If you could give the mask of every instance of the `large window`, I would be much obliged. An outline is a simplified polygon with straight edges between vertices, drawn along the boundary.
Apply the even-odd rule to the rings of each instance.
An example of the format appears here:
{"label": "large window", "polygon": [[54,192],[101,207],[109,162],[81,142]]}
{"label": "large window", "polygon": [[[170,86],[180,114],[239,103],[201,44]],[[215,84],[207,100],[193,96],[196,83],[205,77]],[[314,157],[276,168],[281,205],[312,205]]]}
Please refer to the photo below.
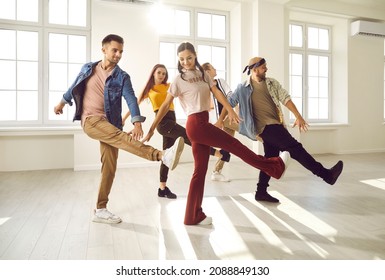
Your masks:
{"label": "large window", "polygon": [[[161,12],[162,18],[167,18],[167,23],[159,30],[160,34],[160,62],[168,67],[170,82],[178,74],[177,65],[177,48],[182,41],[189,41],[195,46],[198,56],[198,61],[202,64],[209,61],[217,70],[217,77],[227,79],[228,67],[229,40],[228,27],[229,17],[228,13],[213,11],[198,10],[187,8],[177,8],[167,7]],[[176,114],[178,119],[186,119],[177,99],[175,101]],[[167,17],[162,16],[167,13]]]}
{"label": "large window", "polygon": [[62,124],[72,124],[73,107],[66,106],[66,113],[60,116],[53,115],[53,106],[59,102],[62,95],[78,72],[82,64],[86,62],[89,56],[89,0],[0,0],[0,35],[2,39],[0,46],[0,97],[2,101],[0,105],[0,125],[17,127],[24,126],[44,126]]}
{"label": "large window", "polygon": [[[290,90],[293,100],[301,114],[309,121],[314,122],[330,122],[331,118],[330,114],[331,86],[330,74],[331,64],[331,49],[330,45],[331,31],[329,27],[298,23],[293,23],[289,25],[289,64]],[[294,116],[290,113],[290,119],[294,121]]]}

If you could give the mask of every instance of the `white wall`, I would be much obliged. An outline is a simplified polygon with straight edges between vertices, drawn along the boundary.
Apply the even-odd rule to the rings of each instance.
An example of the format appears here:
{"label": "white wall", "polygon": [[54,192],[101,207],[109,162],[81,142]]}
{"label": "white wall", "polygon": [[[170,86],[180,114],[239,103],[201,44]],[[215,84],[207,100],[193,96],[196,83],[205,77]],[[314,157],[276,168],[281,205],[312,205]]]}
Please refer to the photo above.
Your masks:
{"label": "white wall", "polygon": [[[348,36],[350,18],[361,14],[365,17],[385,20],[385,14],[375,10],[361,9],[351,5],[340,6],[328,1],[296,1],[274,0],[226,1],[216,0],[211,1],[175,0],[174,3],[229,11],[231,23],[230,83],[233,88],[246,77],[241,72],[252,56],[264,56],[268,62],[269,74],[281,81],[284,86],[288,88],[287,37],[287,24],[289,19],[326,21],[333,26],[335,50],[333,60],[337,70],[333,72],[333,91],[336,97],[335,102],[348,105],[332,114],[339,114],[337,121],[344,126],[313,128],[307,133],[299,135],[296,130],[292,130],[293,134],[303,143],[310,153],[351,153],[385,151],[385,137],[383,119],[383,67],[384,45],[383,40],[364,37],[352,37]],[[44,129],[37,130],[28,130],[20,132],[10,131],[0,133],[0,171],[44,169],[57,168],[94,169],[100,167],[98,142],[90,139],[79,128],[72,131],[62,130],[48,131]],[[148,22],[149,6],[92,0],[92,60],[101,60],[100,41],[108,32],[122,35],[125,40],[125,50],[120,64],[130,75],[137,94],[144,84],[153,65],[158,62],[158,46],[159,38],[154,27]],[[148,165],[152,163],[121,151],[119,157],[119,166],[124,167]],[[143,126],[145,133],[154,118],[150,104],[143,103],[141,107],[142,114],[148,117]],[[261,151],[260,146],[237,134],[237,138],[257,151]],[[149,144],[161,148],[161,137],[156,133]],[[186,147],[182,161],[192,161],[190,146]],[[131,129],[126,125],[125,130]]]}

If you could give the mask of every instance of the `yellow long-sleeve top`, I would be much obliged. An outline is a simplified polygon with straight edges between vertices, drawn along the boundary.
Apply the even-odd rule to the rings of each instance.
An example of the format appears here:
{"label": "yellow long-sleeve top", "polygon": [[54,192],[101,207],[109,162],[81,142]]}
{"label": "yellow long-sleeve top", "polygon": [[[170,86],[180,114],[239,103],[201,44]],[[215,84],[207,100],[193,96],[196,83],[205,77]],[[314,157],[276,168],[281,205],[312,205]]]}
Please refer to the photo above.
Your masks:
{"label": "yellow long-sleeve top", "polygon": [[[149,91],[148,96],[150,100],[153,107],[153,112],[157,111],[165,100],[167,95],[167,92],[170,86],[170,83],[166,83],[168,84],[164,84],[154,85],[152,89]],[[174,111],[174,104],[172,103],[168,109]]]}

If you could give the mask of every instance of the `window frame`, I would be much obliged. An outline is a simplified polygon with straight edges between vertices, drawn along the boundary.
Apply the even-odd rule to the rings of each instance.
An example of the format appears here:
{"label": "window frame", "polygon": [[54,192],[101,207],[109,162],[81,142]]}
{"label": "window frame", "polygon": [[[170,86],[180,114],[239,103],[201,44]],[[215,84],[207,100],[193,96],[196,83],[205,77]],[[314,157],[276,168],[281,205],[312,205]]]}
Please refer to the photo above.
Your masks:
{"label": "window frame", "polygon": [[29,121],[23,120],[0,121],[0,125],[7,129],[22,129],[28,127],[48,128],[51,127],[77,127],[78,125],[73,123],[72,116],[67,120],[49,120],[49,110],[53,110],[49,105],[49,42],[48,38],[50,33],[54,33],[70,35],[80,35],[86,37],[86,60],[89,61],[91,54],[90,37],[91,39],[91,9],[91,0],[86,0],[86,25],[82,26],[51,24],[48,22],[49,0],[38,0],[38,17],[36,22],[23,21],[19,20],[0,19],[0,29],[20,31],[32,31],[38,33],[38,86],[37,93],[38,111],[37,120],[33,120]]}
{"label": "window frame", "polygon": [[[333,56],[332,51],[332,30],[331,26],[316,24],[305,22],[289,21],[289,29],[291,25],[297,25],[302,26],[302,31],[303,43],[302,47],[294,47],[290,46],[290,41],[291,39],[289,35],[289,61],[291,54],[301,54],[303,59],[302,62],[302,108],[301,114],[308,122],[315,123],[331,123],[333,118],[332,117],[332,59]],[[328,94],[327,98],[328,100],[327,105],[328,107],[327,118],[309,118],[309,70],[308,63],[310,54],[319,57],[323,56],[328,58]],[[328,50],[316,49],[308,47],[308,28],[314,28],[327,29],[328,33],[329,41]],[[291,112],[290,115],[290,122],[294,122],[296,120]],[[289,76],[291,79],[291,69],[289,69]]]}
{"label": "window frame", "polygon": [[[230,34],[229,30],[230,18],[230,12],[208,9],[187,7],[179,6],[167,5],[164,7],[176,10],[182,10],[190,12],[190,36],[184,36],[168,34],[159,34],[159,46],[163,43],[173,43],[177,45],[184,41],[187,41],[191,43],[197,48],[198,45],[204,45],[212,47],[223,47],[226,49],[225,54],[226,56],[225,61],[225,74],[223,78],[228,81],[229,77],[229,65],[228,61],[230,60]],[[225,38],[224,40],[213,38],[208,38],[198,37],[198,13],[204,13],[212,15],[218,15],[225,16]],[[174,102],[177,120],[179,123],[183,123],[188,118],[181,112],[179,112],[181,109],[179,102]],[[177,64],[174,66],[166,65],[169,71],[172,69],[177,74]],[[197,54],[199,63],[204,63],[207,61],[201,61],[199,54]],[[171,75],[169,75],[169,83],[175,78]],[[162,55],[159,53],[160,57]],[[175,52],[175,56],[177,55]]]}
{"label": "window frame", "polygon": [[[45,43],[44,48],[44,52],[45,58],[44,56],[45,65],[43,73],[44,76],[47,77],[44,81],[44,98],[43,103],[46,109],[43,113],[43,122],[44,122],[50,125],[71,126],[79,126],[79,123],[73,123],[73,114],[70,114],[66,120],[49,120],[49,111],[54,109],[49,106],[50,91],[49,86],[49,70],[50,72],[49,66],[50,62],[49,57],[49,36],[51,33],[67,35],[84,36],[86,37],[86,61],[90,61],[90,51],[91,47],[90,42],[90,35],[81,30],[72,30],[71,33],[63,31],[63,29],[48,28],[44,34],[44,39]],[[71,112],[75,110],[74,106],[65,106],[64,110]],[[77,71],[80,72],[81,69],[81,65]],[[68,82],[71,84],[75,78]],[[65,91],[61,93],[65,94]],[[61,100],[57,100],[57,104],[58,102]],[[67,88],[70,86],[68,84]]]}
{"label": "window frame", "polygon": [[[39,38],[43,33],[42,29],[35,26],[31,25],[16,26],[12,24],[2,24],[0,21],[0,29],[7,30],[11,30],[16,32],[18,31],[37,32],[38,36],[38,58],[37,62],[38,72],[38,78],[43,76],[42,68],[42,62],[40,58],[43,54],[43,49],[41,40]],[[0,121],[0,125],[6,127],[13,127],[33,125],[35,126],[40,124],[41,118],[41,111],[39,107],[38,109],[37,120],[26,121],[24,120],[8,120]],[[38,86],[37,90],[38,94],[37,99],[38,105],[41,105],[42,95],[40,92],[42,88],[42,80],[43,79],[39,78],[37,85]],[[16,58],[15,60],[10,60],[16,62],[21,61]],[[15,90],[17,95],[18,92],[17,87],[17,83]],[[17,74],[16,76],[16,82],[17,80]],[[16,70],[17,72],[17,65]]]}

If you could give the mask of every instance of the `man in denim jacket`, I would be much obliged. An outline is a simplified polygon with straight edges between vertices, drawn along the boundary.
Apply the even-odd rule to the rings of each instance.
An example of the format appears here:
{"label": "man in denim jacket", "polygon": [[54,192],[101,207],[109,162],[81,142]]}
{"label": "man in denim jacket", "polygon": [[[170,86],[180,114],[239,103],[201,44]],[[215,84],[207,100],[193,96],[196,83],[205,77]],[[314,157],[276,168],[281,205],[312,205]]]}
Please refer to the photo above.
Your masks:
{"label": "man in denim jacket", "polygon": [[[101,61],[88,63],[84,65],[74,82],[54,109],[55,114],[62,114],[64,106],[68,104],[72,106],[72,98],[75,102],[76,108],[74,120],[80,120],[84,131],[88,136],[100,142],[100,148],[102,167],[98,198],[93,220],[94,222],[111,223],[121,223],[121,219],[107,210],[108,197],[111,190],[117,166],[118,150],[122,149],[143,158],[153,161],[161,161],[172,170],[177,166],[183,148],[184,142],[183,138],[179,138],[172,147],[164,151],[158,150],[139,141],[143,136],[142,123],[145,119],[140,113],[135,94],[131,83],[130,76],[117,65],[122,56],[124,42],[122,37],[111,33],[102,40],[102,50],[104,57]],[[122,132],[122,97],[124,97],[131,114],[131,121],[135,127],[128,133]]]}
{"label": "man in denim jacket", "polygon": [[[281,104],[285,106],[293,113],[296,118],[293,127],[298,126],[299,130],[306,132],[308,128],[308,125],[301,115],[292,101],[290,96],[277,80],[266,77],[267,67],[265,59],[260,57],[253,57],[249,62],[244,71],[248,70],[249,78],[243,83],[238,85],[235,91],[228,98],[230,104],[234,107],[239,104],[239,115],[242,120],[239,125],[239,133],[240,133],[255,141],[260,139],[263,143],[265,156],[270,157],[278,156],[281,151],[288,151],[293,159],[297,160],[303,166],[314,174],[322,178],[326,182],[331,185],[335,183],[342,171],[344,162],[340,161],[330,169],[324,168],[322,164],[316,161],[288,131],[285,126]],[[256,201],[280,202],[277,198],[271,196],[267,191],[269,184],[270,176],[261,171],[259,176],[259,180],[255,197]],[[218,126],[223,126],[223,120],[226,114],[225,111],[219,119]]]}

